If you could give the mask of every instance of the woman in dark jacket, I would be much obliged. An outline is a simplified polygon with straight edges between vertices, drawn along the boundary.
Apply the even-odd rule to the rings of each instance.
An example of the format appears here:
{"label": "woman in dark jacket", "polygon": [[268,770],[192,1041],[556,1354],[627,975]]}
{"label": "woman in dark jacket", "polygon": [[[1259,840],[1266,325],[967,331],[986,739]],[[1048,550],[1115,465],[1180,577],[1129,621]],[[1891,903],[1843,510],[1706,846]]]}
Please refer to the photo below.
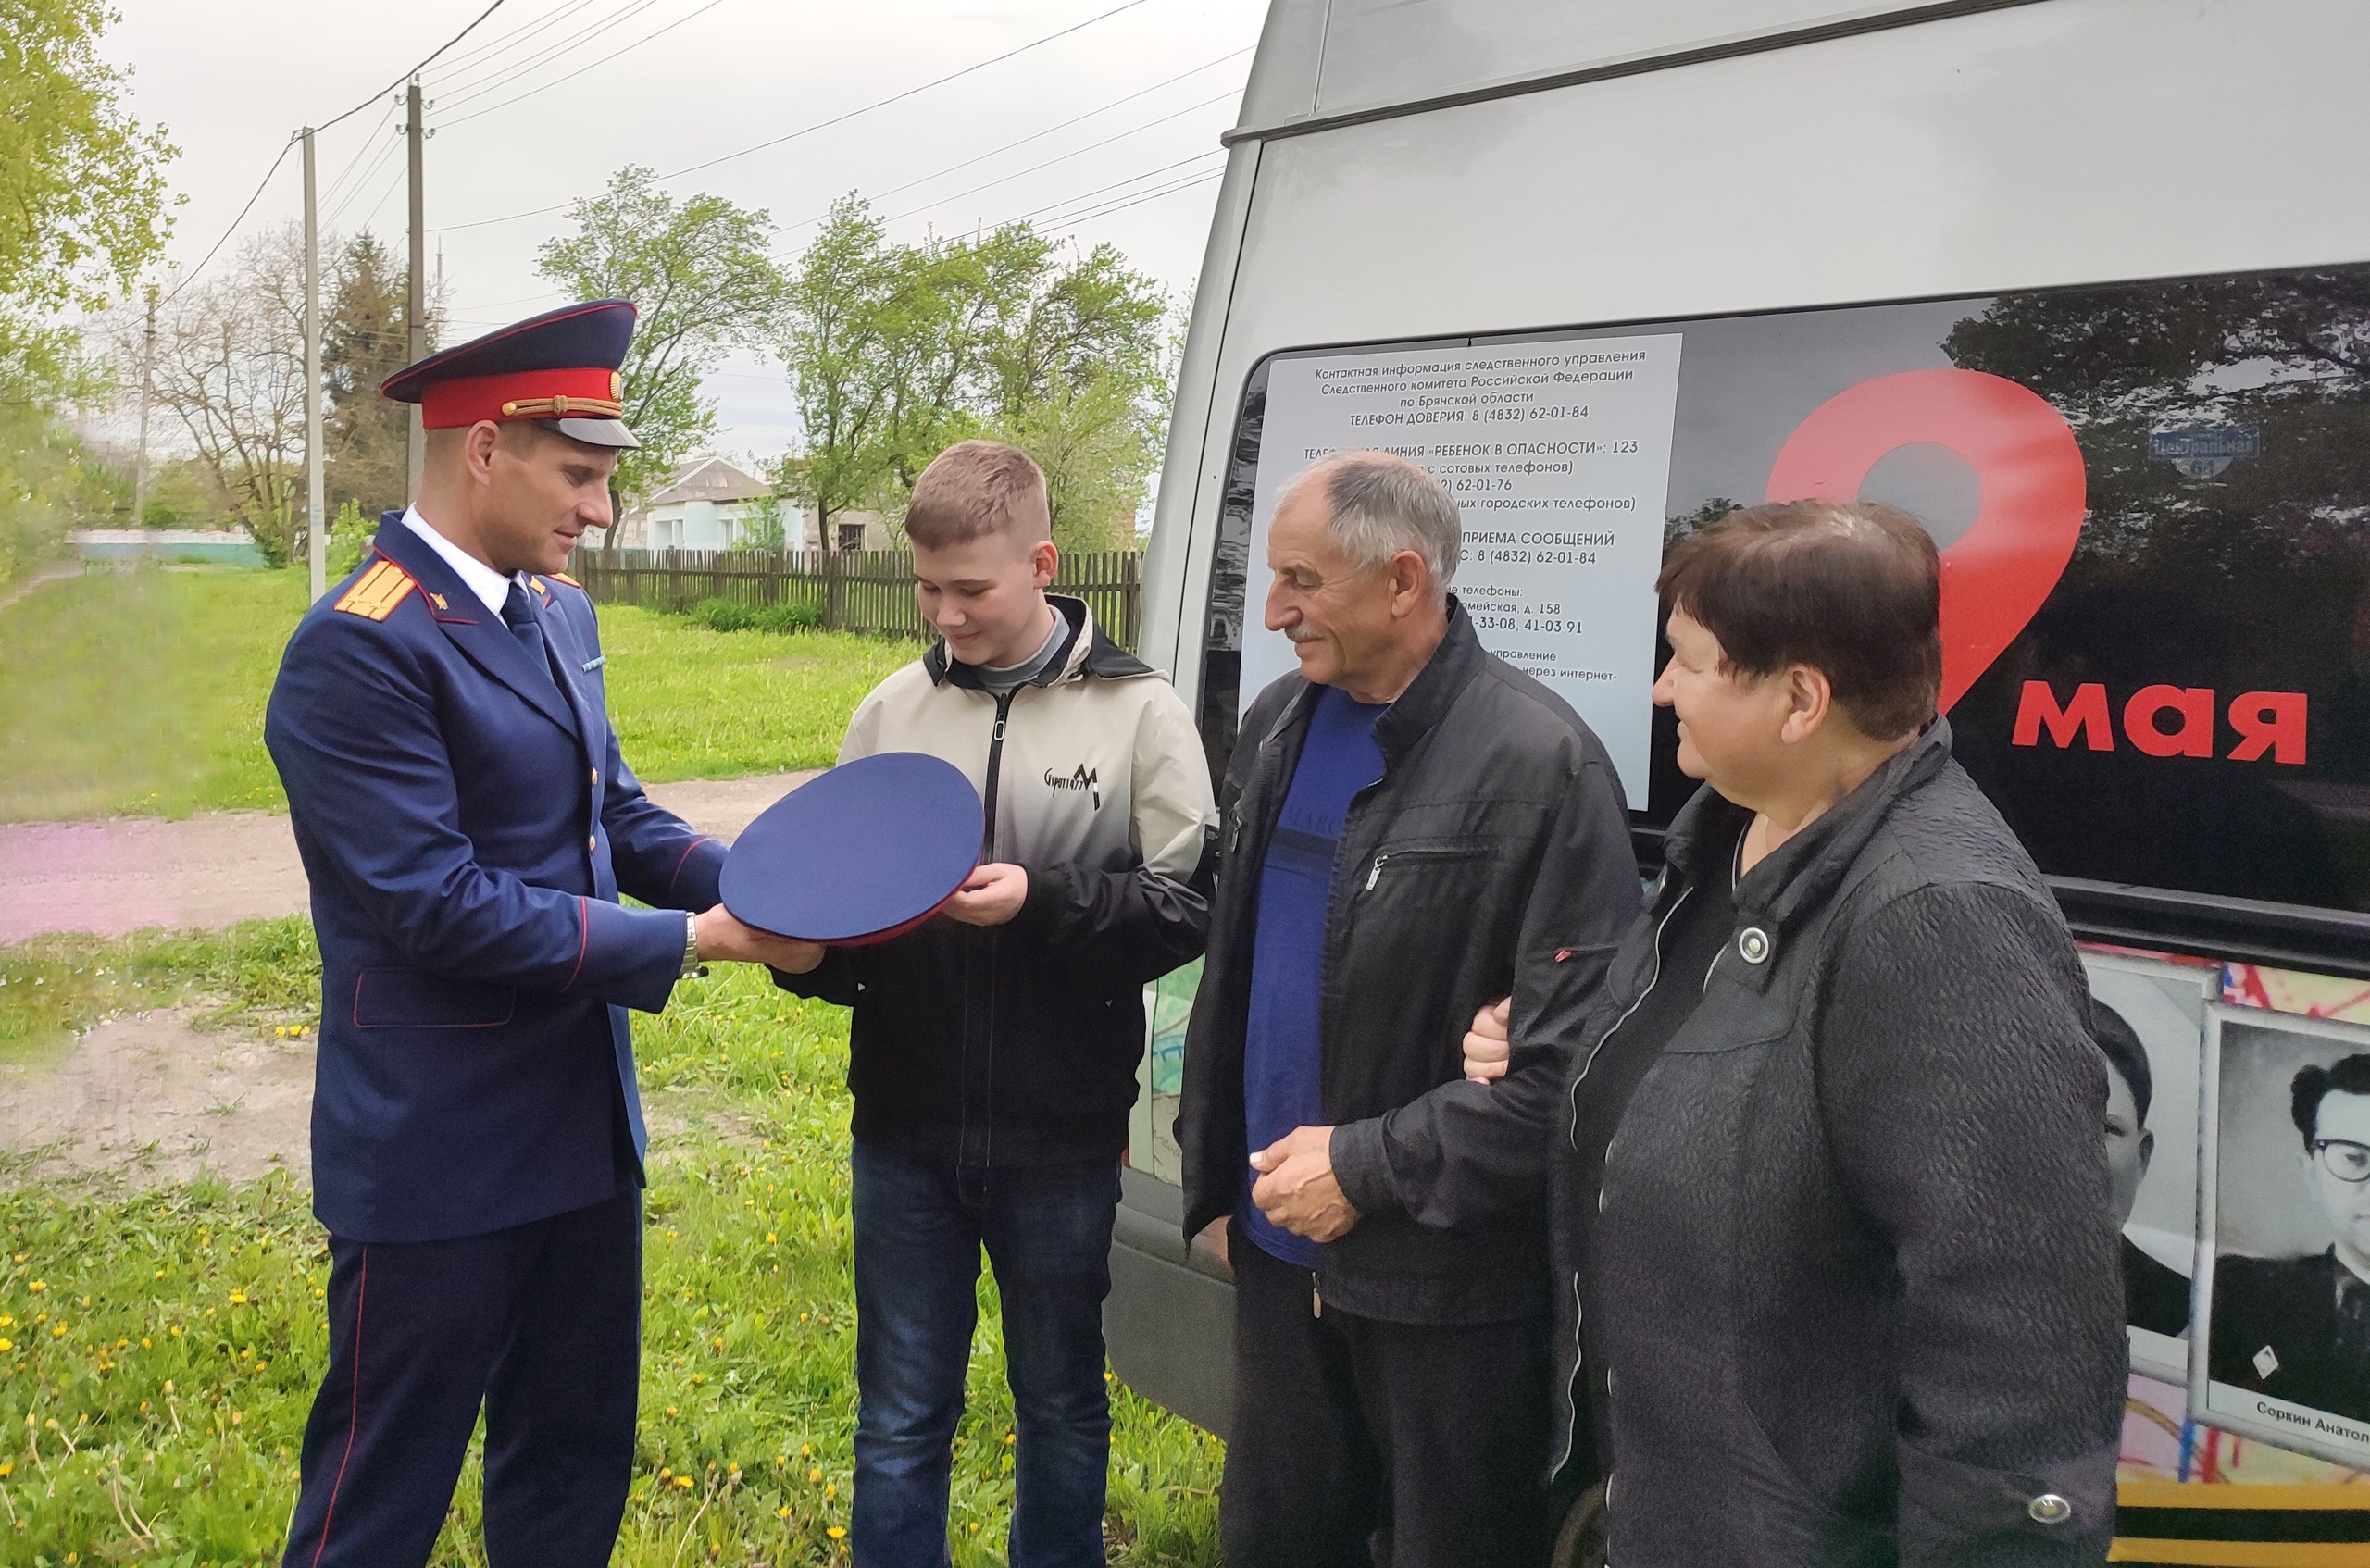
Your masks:
{"label": "woman in dark jacket", "polygon": [[[2077,953],[2032,861],[1951,755],[1949,725],[1934,716],[1940,674],[1938,562],[1931,540],[1904,514],[1865,504],[1799,503],[1739,511],[1672,549],[1660,579],[1673,654],[1653,691],[1678,717],[1680,767],[1706,783],[1673,821],[1648,924],[1615,962],[1605,1006],[1577,1049],[1553,1190],[1564,1459],[1607,1476],[1608,1560],[1621,1568],[2064,1563],[2102,1561],[2111,1533],[2127,1356],[2103,1129],[2106,1088]],[[1467,1045],[1472,1072],[1493,1070],[1503,1022],[1485,1012]]]}

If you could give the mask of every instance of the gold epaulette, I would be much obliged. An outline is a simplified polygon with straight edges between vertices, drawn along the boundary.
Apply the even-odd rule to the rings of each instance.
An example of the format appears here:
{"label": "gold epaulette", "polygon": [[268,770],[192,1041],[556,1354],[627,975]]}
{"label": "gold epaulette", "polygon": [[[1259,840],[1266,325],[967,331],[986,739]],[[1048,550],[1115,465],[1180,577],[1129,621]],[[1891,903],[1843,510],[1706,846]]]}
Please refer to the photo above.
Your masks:
{"label": "gold epaulette", "polygon": [[581,583],[564,573],[554,572],[547,574],[552,579],[582,591]]}
{"label": "gold epaulette", "polygon": [[411,577],[393,562],[382,558],[368,569],[336,601],[333,609],[382,622],[417,585]]}

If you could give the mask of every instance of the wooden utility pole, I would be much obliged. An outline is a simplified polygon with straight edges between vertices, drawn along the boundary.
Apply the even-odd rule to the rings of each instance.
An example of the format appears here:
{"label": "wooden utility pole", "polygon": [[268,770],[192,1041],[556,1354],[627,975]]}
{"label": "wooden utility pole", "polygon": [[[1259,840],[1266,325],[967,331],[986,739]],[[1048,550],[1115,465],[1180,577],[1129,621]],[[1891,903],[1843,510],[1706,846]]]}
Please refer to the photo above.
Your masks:
{"label": "wooden utility pole", "polygon": [[131,521],[134,528],[144,526],[144,510],[148,486],[148,437],[153,382],[153,367],[158,290],[153,282],[145,290],[146,310],[142,372],[138,445],[135,466],[135,484]]}
{"label": "wooden utility pole", "polygon": [[[420,81],[414,76],[406,89],[409,241],[407,310],[409,360],[416,362],[427,355],[425,231],[424,225],[424,109]],[[409,415],[407,500],[418,501],[424,464],[424,432],[420,406],[413,403]]]}
{"label": "wooden utility pole", "polygon": [[308,126],[302,131],[304,210],[305,288],[306,442],[308,500],[307,567],[310,600],[318,601],[326,591],[326,547],[325,484],[323,462],[320,289],[314,130]]}

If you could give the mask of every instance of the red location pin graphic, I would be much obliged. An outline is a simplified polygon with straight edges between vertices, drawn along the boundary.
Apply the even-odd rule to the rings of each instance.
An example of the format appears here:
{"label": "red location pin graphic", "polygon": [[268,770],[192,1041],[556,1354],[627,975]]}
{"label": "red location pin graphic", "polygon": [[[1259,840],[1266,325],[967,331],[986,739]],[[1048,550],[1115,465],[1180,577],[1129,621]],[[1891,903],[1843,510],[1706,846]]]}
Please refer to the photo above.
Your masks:
{"label": "red location pin graphic", "polygon": [[1770,469],[1766,499],[1855,501],[1867,474],[1883,456],[1904,444],[1937,443],[1960,454],[1979,478],[1980,504],[1973,525],[1941,554],[1940,628],[1944,665],[1939,708],[1946,713],[2028,623],[2061,578],[2078,540],[2085,513],[2086,468],[2074,433],[2050,403],[2017,382],[1987,373],[1953,368],[1929,368],[1884,376],[1857,383],[1818,406],[1789,437]]}

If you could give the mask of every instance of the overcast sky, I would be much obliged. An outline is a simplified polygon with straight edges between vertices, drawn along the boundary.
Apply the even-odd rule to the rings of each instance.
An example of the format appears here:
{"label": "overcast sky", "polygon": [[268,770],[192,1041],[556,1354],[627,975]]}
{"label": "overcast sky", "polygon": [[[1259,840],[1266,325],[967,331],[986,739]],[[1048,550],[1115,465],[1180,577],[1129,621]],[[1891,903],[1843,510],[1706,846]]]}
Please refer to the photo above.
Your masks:
{"label": "overcast sky", "polygon": [[[1265,0],[507,0],[427,73],[426,212],[431,272],[440,248],[456,338],[565,303],[533,269],[536,248],[563,229],[562,213],[509,218],[598,191],[614,169],[637,162],[668,176],[891,96],[1083,22],[1078,31],[882,109],[665,181],[678,196],[705,190],[771,213],[784,254],[795,254],[832,198],[852,190],[870,196],[902,240],[1028,217],[1085,246],[1107,241],[1178,292],[1193,281],[1215,198],[1219,131],[1232,123]],[[117,0],[122,15],[102,48],[131,71],[131,111],[168,127],[181,154],[167,171],[180,205],[169,256],[185,270],[222,235],[296,125],[324,121],[367,97],[469,22],[490,0],[416,0],[401,7],[273,0]],[[318,139],[325,230],[372,230],[400,253],[406,238],[399,110],[379,98]],[[792,439],[790,396],[778,367],[753,358],[730,364],[708,382],[721,407],[720,451],[770,455]],[[301,216],[299,161],[291,154],[239,230],[250,232]]]}

